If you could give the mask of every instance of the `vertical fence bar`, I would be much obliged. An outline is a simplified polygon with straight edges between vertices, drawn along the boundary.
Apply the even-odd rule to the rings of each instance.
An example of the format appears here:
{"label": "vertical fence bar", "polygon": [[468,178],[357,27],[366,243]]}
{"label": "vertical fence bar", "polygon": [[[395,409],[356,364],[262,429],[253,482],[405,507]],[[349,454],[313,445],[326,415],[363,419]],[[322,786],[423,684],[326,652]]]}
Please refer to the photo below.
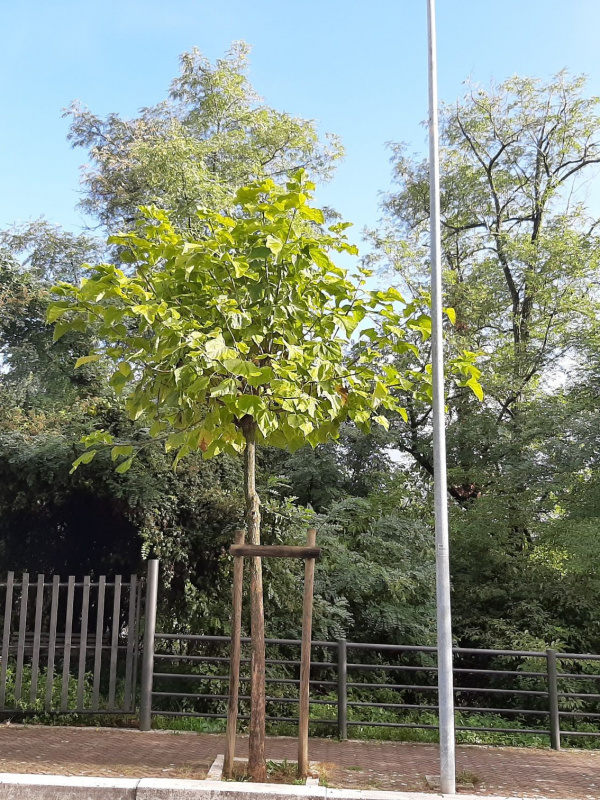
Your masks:
{"label": "vertical fence bar", "polygon": [[97,711],[99,707],[99,694],[101,671],[102,654],[104,623],[104,612],[105,594],[106,576],[99,576],[96,628],[93,680],[92,710]]}
{"label": "vertical fence bar", "polygon": [[[300,675],[299,714],[298,759],[298,777],[307,777],[309,767],[308,746],[310,693],[310,679],[312,628],[312,620],[314,585],[315,558],[305,558],[305,572],[303,606],[301,656]],[[314,547],[316,543],[316,528],[310,528],[307,532],[307,547]]]}
{"label": "vertical fence bar", "polygon": [[109,689],[108,710],[114,710],[115,702],[116,680],[116,676],[118,652],[118,639],[120,623],[121,586],[122,576],[116,575],[114,582],[114,589],[112,627],[109,681]]}
{"label": "vertical fence bar", "polygon": [[15,680],[14,695],[14,707],[17,708],[21,698],[25,644],[25,640],[27,624],[27,614],[29,590],[29,573],[22,574],[21,589],[20,616],[19,623],[17,646],[17,656]]}
{"label": "vertical fence bar", "polygon": [[138,670],[138,660],[140,648],[140,631],[141,617],[142,595],[142,582],[138,579],[137,586],[136,606],[135,629],[135,635],[134,654],[133,665],[132,688],[132,711],[135,711],[137,700]]}
{"label": "vertical fence bar", "polygon": [[558,693],[557,667],[556,660],[556,651],[553,649],[547,649],[546,653],[547,665],[547,671],[548,693],[551,747],[556,750],[561,750],[560,731],[560,723]]}
{"label": "vertical fence bar", "polygon": [[[243,556],[235,556],[234,561],[232,614],[230,660],[229,691],[225,751],[224,755],[223,774],[225,778],[231,778],[234,764],[238,706],[241,646],[241,628],[244,558]],[[245,530],[237,530],[235,534],[235,545],[244,545]]]}
{"label": "vertical fence bar", "polygon": [[37,696],[41,634],[41,629],[43,608],[44,590],[44,574],[38,574],[37,580],[36,603],[32,657],[31,674],[30,703],[32,705],[36,704]]}
{"label": "vertical fence bar", "polygon": [[337,693],[338,707],[338,738],[343,741],[347,739],[347,644],[345,639],[340,639],[337,643],[337,657],[338,661],[337,665],[338,675]]}
{"label": "vertical fence bar", "polygon": [[52,707],[52,702],[55,658],[57,618],[60,584],[60,576],[54,574],[52,583],[51,610],[49,633],[48,656],[46,682],[46,687],[45,710],[50,711]]}
{"label": "vertical fence bar", "polygon": [[0,672],[0,710],[4,710],[6,695],[6,682],[8,662],[10,633],[11,629],[12,614],[13,596],[14,572],[10,571],[7,576],[4,618],[1,661]]}
{"label": "vertical fence bar", "polygon": [[144,643],[142,657],[142,675],[140,705],[140,731],[151,731],[152,692],[154,661],[154,650],[158,587],[158,573],[159,563],[157,559],[148,560],[145,615]]}
{"label": "vertical fence bar", "polygon": [[123,711],[131,711],[133,658],[134,650],[136,604],[137,576],[133,574],[130,576],[129,593],[129,608],[127,632],[126,668],[125,675],[125,685],[123,707]]}
{"label": "vertical fence bar", "polygon": [[84,695],[85,673],[87,650],[88,620],[89,614],[90,582],[90,576],[84,576],[83,585],[80,636],[79,662],[78,671],[77,696],[77,711],[83,711],[84,707]]}
{"label": "vertical fence bar", "polygon": [[71,654],[74,601],[74,588],[75,576],[69,576],[68,581],[67,596],[66,615],[65,634],[63,656],[62,687],[61,700],[61,711],[68,711],[68,702]]}

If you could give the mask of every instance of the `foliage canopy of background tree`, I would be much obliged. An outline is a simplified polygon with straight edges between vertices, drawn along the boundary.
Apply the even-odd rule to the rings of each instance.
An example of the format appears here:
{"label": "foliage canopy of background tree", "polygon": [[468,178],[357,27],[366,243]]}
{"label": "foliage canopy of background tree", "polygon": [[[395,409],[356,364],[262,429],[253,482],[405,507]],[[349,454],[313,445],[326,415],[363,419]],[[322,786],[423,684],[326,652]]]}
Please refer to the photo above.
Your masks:
{"label": "foliage canopy of background tree", "polygon": [[321,140],[314,123],[271,108],[256,94],[247,77],[249,46],[238,41],[214,66],[195,48],[181,56],[181,75],[171,83],[168,99],[150,108],[143,108],[137,118],[125,120],[115,113],[102,118],[75,102],[66,113],[71,119],[69,138],[74,147],[81,147],[88,151],[90,164],[83,172],[84,197],[80,207],[111,231],[132,229],[138,216],[138,207],[152,205],[170,210],[173,221],[189,230],[195,226],[197,205],[217,209],[227,208],[239,186],[268,177],[279,180],[303,167],[316,178],[325,179],[331,176],[336,162],[344,153],[338,137],[328,134]]}

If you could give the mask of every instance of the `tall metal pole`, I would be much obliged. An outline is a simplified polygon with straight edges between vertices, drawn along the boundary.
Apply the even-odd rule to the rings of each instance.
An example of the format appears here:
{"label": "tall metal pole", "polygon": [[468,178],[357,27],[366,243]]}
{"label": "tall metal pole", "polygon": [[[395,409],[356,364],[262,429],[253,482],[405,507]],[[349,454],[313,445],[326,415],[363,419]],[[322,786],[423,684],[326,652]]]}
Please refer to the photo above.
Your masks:
{"label": "tall metal pole", "polygon": [[429,105],[430,213],[431,292],[432,300],[432,349],[433,411],[434,483],[436,557],[437,624],[438,644],[438,688],[441,790],[446,794],[455,794],[455,748],[451,614],[446,459],[442,303],[442,281],[440,215],[439,148],[435,0],[428,0]]}
{"label": "tall metal pole", "polygon": [[140,704],[140,731],[151,731],[152,701],[155,638],[157,607],[158,589],[159,562],[156,558],[148,561],[147,570],[146,599],[144,619],[144,637],[142,659],[142,670]]}

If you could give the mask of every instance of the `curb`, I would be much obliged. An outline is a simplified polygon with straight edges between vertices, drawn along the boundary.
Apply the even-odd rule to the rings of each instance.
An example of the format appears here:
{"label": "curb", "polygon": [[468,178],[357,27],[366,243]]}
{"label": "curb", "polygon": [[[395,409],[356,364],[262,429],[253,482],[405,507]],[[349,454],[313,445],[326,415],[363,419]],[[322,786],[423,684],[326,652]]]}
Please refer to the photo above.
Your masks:
{"label": "curb", "polygon": [[[54,775],[44,775],[0,773],[0,800],[289,800],[294,797],[300,800],[435,800],[456,800],[457,796],[418,792],[404,792],[334,789],[326,787],[269,784],[225,783],[209,780],[186,780],[155,778],[144,779],[73,777]],[[460,794],[460,800],[482,800],[482,795]],[[516,800],[516,797],[498,796],[485,796],[485,800]],[[545,800],[538,796],[535,800]]]}

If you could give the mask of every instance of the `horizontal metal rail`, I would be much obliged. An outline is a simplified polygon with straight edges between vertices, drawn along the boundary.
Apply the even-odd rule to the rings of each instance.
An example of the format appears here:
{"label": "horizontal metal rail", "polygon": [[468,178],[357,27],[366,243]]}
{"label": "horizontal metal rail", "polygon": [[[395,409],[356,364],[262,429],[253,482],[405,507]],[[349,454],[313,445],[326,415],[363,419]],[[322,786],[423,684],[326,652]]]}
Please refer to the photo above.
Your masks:
{"label": "horizontal metal rail", "polygon": [[[191,699],[197,699],[228,700],[228,695],[201,694],[172,692],[158,692],[152,691],[152,697],[175,697]],[[266,696],[265,700],[270,703],[274,702],[279,703],[299,703],[299,698],[291,697],[270,697]],[[310,698],[311,705],[332,705],[336,703],[328,700],[319,700]],[[239,701],[251,701],[251,696],[238,696]]]}
{"label": "horizontal metal rail", "polygon": [[[199,641],[225,642],[230,643],[230,637],[226,636],[208,636],[193,634],[177,634],[155,633],[155,639],[166,640]],[[271,644],[278,645],[301,645],[301,641],[292,639],[267,639],[264,640],[267,645]],[[337,642],[332,642],[312,640],[311,645],[315,647],[337,648]],[[241,643],[250,643],[251,639],[248,637],[241,637]]]}
{"label": "horizontal metal rail", "polygon": [[[211,713],[193,712],[161,711],[152,710],[152,716],[184,717],[199,718],[226,719],[226,714]],[[298,723],[298,717],[276,717],[266,716],[266,722],[291,722]],[[315,719],[310,719],[309,724],[324,724],[335,725],[338,721],[333,719],[329,720]],[[250,720],[250,715],[239,714],[237,720]]]}
{"label": "horizontal metal rail", "polygon": [[561,711],[559,709],[559,715],[567,717],[579,717],[600,718],[600,713],[590,712],[583,712]]}
{"label": "horizontal metal rail", "polygon": [[[226,657],[198,656],[181,655],[177,654],[155,654],[155,659],[162,660],[176,660],[189,661],[193,663],[229,663],[230,659]],[[299,666],[301,662],[298,660],[272,659],[266,659],[264,663],[271,665]],[[311,661],[311,668],[336,668],[335,662],[319,662]],[[240,664],[251,664],[251,658],[240,658]]]}
{"label": "horizontal metal rail", "polygon": [[556,655],[557,660],[573,660],[596,661],[600,661],[600,655],[596,654],[586,654],[566,653],[558,652],[557,650]]}
{"label": "horizontal metal rail", "polygon": [[[188,674],[170,673],[154,673],[154,678],[172,678],[176,679],[207,680],[214,680],[222,682],[229,682],[229,676],[223,676]],[[275,678],[266,678],[266,683],[277,683],[299,685],[299,679]],[[332,687],[337,686],[337,682],[333,681],[316,681],[310,680],[311,685],[328,686]],[[250,677],[240,677],[240,682],[250,682]]]}

